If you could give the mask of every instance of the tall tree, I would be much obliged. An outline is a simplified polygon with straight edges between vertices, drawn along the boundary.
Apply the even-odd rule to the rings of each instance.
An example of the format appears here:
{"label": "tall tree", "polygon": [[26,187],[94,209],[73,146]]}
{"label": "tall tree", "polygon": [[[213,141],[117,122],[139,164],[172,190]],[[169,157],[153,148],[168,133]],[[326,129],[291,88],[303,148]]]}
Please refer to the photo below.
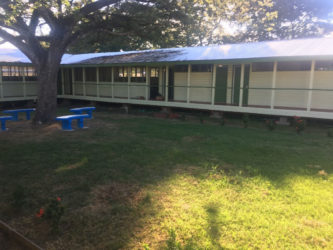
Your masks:
{"label": "tall tree", "polygon": [[[36,114],[34,121],[42,123],[53,121],[56,113],[57,95],[57,76],[60,65],[61,59],[69,45],[80,39],[84,39],[90,32],[102,31],[106,32],[113,37],[126,36],[130,33],[135,34],[137,39],[150,35],[145,30],[153,31],[155,25],[157,25],[157,20],[150,18],[146,15],[148,10],[160,10],[161,5],[171,11],[177,0],[171,0],[167,1],[157,0],[152,1],[142,0],[135,1],[129,0],[83,0],[79,1],[71,0],[1,0],[0,5],[0,37],[5,40],[13,44],[18,48],[29,58],[36,69],[38,76],[38,100]],[[42,31],[49,29],[48,33],[44,34],[39,30],[40,25],[45,27]],[[135,17],[130,16],[136,11]],[[164,19],[171,19],[171,16]],[[165,20],[161,25],[165,25]]]}

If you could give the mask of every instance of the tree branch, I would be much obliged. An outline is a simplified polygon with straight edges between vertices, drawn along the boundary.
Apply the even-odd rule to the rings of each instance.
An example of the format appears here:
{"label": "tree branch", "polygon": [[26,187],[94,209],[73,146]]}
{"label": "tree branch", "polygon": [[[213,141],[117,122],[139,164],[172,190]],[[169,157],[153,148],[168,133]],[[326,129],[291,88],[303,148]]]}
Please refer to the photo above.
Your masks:
{"label": "tree branch", "polygon": [[38,62],[38,59],[35,54],[28,45],[24,43],[20,37],[16,36],[10,34],[4,30],[0,28],[0,35],[4,40],[8,41],[14,45],[18,48],[33,62]]}
{"label": "tree branch", "polygon": [[100,0],[86,5],[80,9],[73,15],[78,14],[81,16],[84,16],[89,14],[104,7],[109,6],[109,5],[121,2],[121,0]]}

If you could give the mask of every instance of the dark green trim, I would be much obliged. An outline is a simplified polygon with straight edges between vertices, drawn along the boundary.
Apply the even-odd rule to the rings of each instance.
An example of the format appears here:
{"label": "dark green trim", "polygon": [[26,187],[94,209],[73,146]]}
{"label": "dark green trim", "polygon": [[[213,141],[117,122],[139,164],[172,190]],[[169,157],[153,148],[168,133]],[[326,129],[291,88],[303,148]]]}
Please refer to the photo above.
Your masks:
{"label": "dark green trim", "polygon": [[217,67],[216,70],[216,74],[215,93],[215,102],[224,103],[226,103],[227,99],[227,89],[228,71],[228,67]]}
{"label": "dark green trim", "polygon": [[244,74],[244,78],[243,95],[243,101],[242,105],[248,105],[248,101],[249,87],[250,70],[250,66],[248,63],[246,66],[245,64]]}

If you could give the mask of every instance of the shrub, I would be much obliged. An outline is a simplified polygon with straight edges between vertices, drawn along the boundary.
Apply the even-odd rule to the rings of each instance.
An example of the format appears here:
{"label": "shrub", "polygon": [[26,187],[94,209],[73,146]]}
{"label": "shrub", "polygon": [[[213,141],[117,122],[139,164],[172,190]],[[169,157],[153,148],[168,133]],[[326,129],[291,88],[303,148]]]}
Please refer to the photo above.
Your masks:
{"label": "shrub", "polygon": [[265,122],[265,124],[268,130],[272,131],[276,129],[276,120],[272,119],[267,119]]}
{"label": "shrub", "polygon": [[51,199],[46,206],[46,209],[40,208],[39,212],[36,213],[36,217],[39,218],[44,218],[50,222],[53,231],[58,231],[59,227],[60,220],[64,213],[64,208],[62,204],[61,203],[61,199],[62,198],[58,197],[55,199]]}
{"label": "shrub", "polygon": [[247,128],[250,120],[249,114],[243,114],[242,121],[243,119],[243,124],[244,128]]}
{"label": "shrub", "polygon": [[305,125],[306,127],[305,120],[300,117],[295,116],[294,118],[294,122],[293,123],[297,133],[299,134],[303,131],[305,130]]}

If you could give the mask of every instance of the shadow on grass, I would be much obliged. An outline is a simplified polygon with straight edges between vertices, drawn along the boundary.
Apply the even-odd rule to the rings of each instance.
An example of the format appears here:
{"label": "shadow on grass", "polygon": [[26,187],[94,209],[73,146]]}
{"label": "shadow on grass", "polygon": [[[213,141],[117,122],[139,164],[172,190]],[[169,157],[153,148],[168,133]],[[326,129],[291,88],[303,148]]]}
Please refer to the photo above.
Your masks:
{"label": "shadow on grass", "polygon": [[205,209],[207,214],[208,227],[207,231],[210,238],[212,245],[218,249],[223,249],[219,242],[218,242],[220,238],[221,234],[220,230],[221,226],[220,220],[219,215],[220,217],[220,211],[219,205],[214,203],[211,203],[207,205]]}
{"label": "shadow on grass", "polygon": [[[26,187],[31,195],[27,213],[33,214],[50,196],[61,196],[67,205],[67,217],[64,223],[66,227],[61,236],[69,241],[71,249],[80,248],[80,244],[91,246],[98,244],[100,248],[117,248],[125,247],[143,222],[157,212],[152,203],[146,203],[134,196],[117,200],[106,194],[101,208],[89,208],[82,212],[81,208],[87,208],[91,202],[92,193],[97,187],[114,183],[135,185],[135,193],[139,194],[147,186],[156,185],[171,178],[179,173],[186,172],[197,178],[206,178],[215,174],[227,176],[230,184],[241,186],[245,178],[263,177],[277,187],[284,187],[286,176],[315,176],[319,170],[307,166],[318,166],[330,174],[332,170],[331,163],[333,159],[332,151],[333,145],[332,140],[305,135],[301,136],[285,132],[276,132],[272,133],[262,130],[222,127],[215,125],[204,125],[178,121],[162,120],[147,118],[137,118],[122,116],[120,120],[114,115],[98,127],[98,113],[91,123],[91,129],[67,134],[58,133],[39,141],[29,140],[18,144],[10,142],[0,144],[0,179],[3,184],[0,197],[4,201],[11,200],[10,193],[19,184]],[[211,203],[206,209],[209,227],[208,232],[211,242],[219,248],[218,241],[221,234],[219,230],[219,207]],[[119,188],[114,195],[125,194],[124,188]],[[38,232],[27,231],[38,239]],[[115,126],[105,128],[104,123],[111,123]],[[194,165],[196,170],[188,170]],[[6,219],[16,219],[12,215]],[[211,166],[218,166],[214,170]],[[32,226],[26,223],[25,227]]]}

